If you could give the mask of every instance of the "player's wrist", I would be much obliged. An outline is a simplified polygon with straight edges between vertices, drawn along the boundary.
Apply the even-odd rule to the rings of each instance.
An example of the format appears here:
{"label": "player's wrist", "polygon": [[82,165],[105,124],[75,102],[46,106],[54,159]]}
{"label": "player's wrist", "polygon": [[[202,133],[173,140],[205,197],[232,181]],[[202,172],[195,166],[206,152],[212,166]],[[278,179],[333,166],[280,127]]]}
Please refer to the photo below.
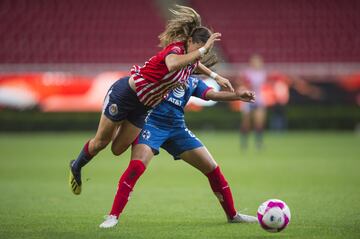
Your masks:
{"label": "player's wrist", "polygon": [[217,73],[213,72],[210,73],[210,78],[214,79],[215,81],[218,75]]}
{"label": "player's wrist", "polygon": [[206,49],[208,48],[202,47],[198,49],[199,53],[200,53],[200,57],[204,57],[206,54],[208,50]]}

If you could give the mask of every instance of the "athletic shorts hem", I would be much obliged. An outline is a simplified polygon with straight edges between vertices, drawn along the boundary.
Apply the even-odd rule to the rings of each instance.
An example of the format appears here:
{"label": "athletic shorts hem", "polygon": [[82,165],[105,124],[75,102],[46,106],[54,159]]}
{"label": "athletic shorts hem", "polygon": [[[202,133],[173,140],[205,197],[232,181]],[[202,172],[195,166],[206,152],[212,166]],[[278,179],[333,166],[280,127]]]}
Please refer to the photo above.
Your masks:
{"label": "athletic shorts hem", "polygon": [[141,142],[143,143],[137,143],[137,145],[143,144],[144,145],[148,146],[152,151],[154,155],[155,156],[159,154],[159,149],[157,149],[154,147],[148,144]]}
{"label": "athletic shorts hem", "polygon": [[199,148],[205,146],[202,144],[200,145],[194,146],[186,149],[182,151],[179,153],[174,154],[169,152],[165,149],[169,154],[173,156],[174,160],[182,160],[182,158],[180,156],[181,154],[187,151],[188,151]]}
{"label": "athletic shorts hem", "polygon": [[114,83],[109,89],[104,101],[103,108],[103,114],[108,118],[114,122],[120,122],[126,119],[136,127],[141,129],[144,125],[144,121],[150,108],[143,105],[139,100],[136,94],[129,85],[129,77],[124,77]]}
{"label": "athletic shorts hem", "polygon": [[111,117],[111,115],[110,115],[105,112],[103,112],[102,115],[103,115],[108,119],[112,121],[114,123],[118,123],[124,120],[125,119],[127,118],[120,119],[120,120],[116,118]]}

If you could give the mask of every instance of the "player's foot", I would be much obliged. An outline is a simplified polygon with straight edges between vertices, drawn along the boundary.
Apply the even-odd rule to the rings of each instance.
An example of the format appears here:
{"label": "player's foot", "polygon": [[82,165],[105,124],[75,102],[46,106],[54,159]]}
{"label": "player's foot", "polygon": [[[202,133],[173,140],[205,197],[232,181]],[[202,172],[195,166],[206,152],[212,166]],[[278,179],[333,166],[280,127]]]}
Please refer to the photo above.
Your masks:
{"label": "player's foot", "polygon": [[258,219],[256,217],[248,215],[237,213],[233,219],[228,219],[228,222],[231,223],[254,223],[258,222]]}
{"label": "player's foot", "polygon": [[105,216],[105,221],[98,226],[101,228],[111,228],[117,225],[118,221],[117,217],[113,215],[109,215]]}
{"label": "player's foot", "polygon": [[71,190],[75,195],[79,195],[81,192],[81,173],[80,171],[76,171],[73,169],[73,165],[75,161],[76,160],[72,160],[71,162],[70,160],[70,170],[69,185],[71,189]]}

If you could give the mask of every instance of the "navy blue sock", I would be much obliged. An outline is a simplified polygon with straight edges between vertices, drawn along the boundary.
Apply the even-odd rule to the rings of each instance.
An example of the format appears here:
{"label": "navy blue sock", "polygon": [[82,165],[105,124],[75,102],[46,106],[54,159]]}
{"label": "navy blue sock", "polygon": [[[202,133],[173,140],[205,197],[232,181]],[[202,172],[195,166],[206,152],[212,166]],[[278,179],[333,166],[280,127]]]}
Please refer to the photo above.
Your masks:
{"label": "navy blue sock", "polygon": [[90,155],[89,150],[88,152],[89,140],[84,146],[76,160],[74,162],[72,166],[73,170],[78,171],[80,171],[82,167],[86,165],[86,164],[90,162],[90,161],[93,157],[94,156]]}

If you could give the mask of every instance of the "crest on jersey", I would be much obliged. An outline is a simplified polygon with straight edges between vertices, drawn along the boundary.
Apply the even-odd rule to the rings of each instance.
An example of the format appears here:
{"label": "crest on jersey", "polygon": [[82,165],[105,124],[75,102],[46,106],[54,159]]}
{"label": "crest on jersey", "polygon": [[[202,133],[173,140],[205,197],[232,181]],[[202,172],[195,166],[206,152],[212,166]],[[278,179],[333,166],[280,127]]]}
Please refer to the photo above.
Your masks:
{"label": "crest on jersey", "polygon": [[118,112],[118,108],[116,104],[111,104],[109,108],[109,111],[110,115],[115,116]]}
{"label": "crest on jersey", "polygon": [[198,84],[198,79],[193,79],[192,84],[192,88],[195,88]]}
{"label": "crest on jersey", "polygon": [[151,134],[149,130],[143,130],[142,135],[142,137],[146,140],[148,140],[151,136]]}
{"label": "crest on jersey", "polygon": [[184,87],[180,86],[179,86],[173,90],[173,94],[176,98],[180,98],[184,96],[185,95],[185,91]]}

